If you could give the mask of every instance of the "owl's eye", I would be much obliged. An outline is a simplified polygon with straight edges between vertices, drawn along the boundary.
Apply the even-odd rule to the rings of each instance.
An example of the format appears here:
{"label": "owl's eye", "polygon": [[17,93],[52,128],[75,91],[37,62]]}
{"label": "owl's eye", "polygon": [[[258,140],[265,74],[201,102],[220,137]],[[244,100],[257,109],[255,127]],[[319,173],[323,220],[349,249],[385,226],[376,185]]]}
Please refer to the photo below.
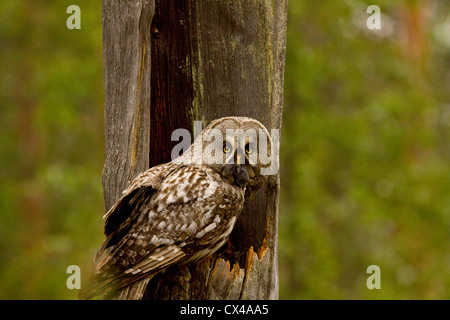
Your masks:
{"label": "owl's eye", "polygon": [[223,150],[225,154],[226,153],[229,153],[231,150],[232,149],[230,144],[227,142],[224,146]]}
{"label": "owl's eye", "polygon": [[245,151],[247,154],[251,154],[254,150],[253,145],[249,144],[248,143],[245,147]]}

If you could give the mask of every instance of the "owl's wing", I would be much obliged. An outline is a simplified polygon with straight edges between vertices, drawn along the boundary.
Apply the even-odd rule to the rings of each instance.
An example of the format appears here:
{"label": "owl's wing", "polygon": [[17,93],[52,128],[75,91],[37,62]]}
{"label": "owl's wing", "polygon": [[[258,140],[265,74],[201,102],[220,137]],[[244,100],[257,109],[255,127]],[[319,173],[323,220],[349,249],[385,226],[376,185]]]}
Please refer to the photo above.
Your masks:
{"label": "owl's wing", "polygon": [[[123,191],[120,198],[103,217],[105,220],[104,231],[106,238],[93,260],[97,262],[107,248],[114,246],[126,235],[130,228],[135,223],[140,211],[140,207],[145,199],[149,198],[159,189],[161,182],[166,174],[171,172],[170,168],[171,164],[163,164],[151,168],[138,175],[132,182],[128,188]],[[174,166],[174,170],[178,166]]]}
{"label": "owl's wing", "polygon": [[176,263],[186,261],[200,251],[206,254],[214,252],[210,250],[205,251],[201,248],[213,245],[212,249],[217,250],[226,240],[226,235],[222,237],[218,236],[226,229],[231,230],[228,221],[235,221],[235,216],[242,209],[243,201],[243,192],[239,193],[228,184],[223,184],[215,177],[216,173],[206,171],[202,168],[196,167],[180,166],[175,169],[161,181],[158,187],[148,199],[134,199],[140,204],[130,216],[135,216],[133,224],[126,232],[122,232],[120,241],[109,250],[97,267],[97,283],[94,288],[88,290],[85,296],[90,297],[129,285],[139,280],[150,276]]}

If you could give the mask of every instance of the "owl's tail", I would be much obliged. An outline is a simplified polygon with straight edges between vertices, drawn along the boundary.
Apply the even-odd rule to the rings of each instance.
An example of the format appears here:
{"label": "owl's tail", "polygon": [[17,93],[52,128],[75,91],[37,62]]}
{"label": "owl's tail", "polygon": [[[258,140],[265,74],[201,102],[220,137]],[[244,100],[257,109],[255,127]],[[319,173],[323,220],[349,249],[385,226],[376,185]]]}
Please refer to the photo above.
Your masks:
{"label": "owl's tail", "polygon": [[135,282],[127,286],[114,291],[109,294],[105,299],[116,300],[141,300],[144,294],[148,284],[152,277],[149,277]]}
{"label": "owl's tail", "polygon": [[92,280],[90,284],[80,290],[78,297],[81,300],[85,300],[92,299],[98,296],[102,296],[106,300],[141,300],[145,292],[147,285],[154,275],[146,275],[146,277],[141,277],[133,279],[124,279],[104,278],[99,281]]}

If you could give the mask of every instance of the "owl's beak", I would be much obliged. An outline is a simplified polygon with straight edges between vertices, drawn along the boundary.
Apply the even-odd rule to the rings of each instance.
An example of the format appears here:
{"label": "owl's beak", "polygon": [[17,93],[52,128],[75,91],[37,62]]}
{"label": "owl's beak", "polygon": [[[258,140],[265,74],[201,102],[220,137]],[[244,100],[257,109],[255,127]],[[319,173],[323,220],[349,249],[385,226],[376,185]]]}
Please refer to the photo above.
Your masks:
{"label": "owl's beak", "polygon": [[245,157],[241,152],[237,151],[234,158],[234,163],[240,165],[245,163]]}
{"label": "owl's beak", "polygon": [[246,170],[248,174],[250,179],[254,178],[255,176],[256,175],[254,170],[251,165],[249,160],[242,150],[238,150],[235,155],[235,164],[239,166],[240,166]]}

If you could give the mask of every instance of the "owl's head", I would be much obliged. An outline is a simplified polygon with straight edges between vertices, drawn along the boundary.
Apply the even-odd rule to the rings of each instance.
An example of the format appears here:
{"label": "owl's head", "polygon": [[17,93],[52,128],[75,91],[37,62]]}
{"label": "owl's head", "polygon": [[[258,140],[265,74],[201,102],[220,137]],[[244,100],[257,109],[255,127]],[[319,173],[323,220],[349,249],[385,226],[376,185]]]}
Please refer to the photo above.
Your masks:
{"label": "owl's head", "polygon": [[181,158],[186,157],[191,157],[192,163],[205,165],[211,168],[218,173],[226,180],[233,184],[246,190],[246,197],[252,197],[264,180],[266,175],[273,174],[268,168],[273,167],[275,159],[272,149],[272,139],[267,129],[258,121],[254,119],[246,117],[226,117],[214,120],[201,132],[189,149]]}

